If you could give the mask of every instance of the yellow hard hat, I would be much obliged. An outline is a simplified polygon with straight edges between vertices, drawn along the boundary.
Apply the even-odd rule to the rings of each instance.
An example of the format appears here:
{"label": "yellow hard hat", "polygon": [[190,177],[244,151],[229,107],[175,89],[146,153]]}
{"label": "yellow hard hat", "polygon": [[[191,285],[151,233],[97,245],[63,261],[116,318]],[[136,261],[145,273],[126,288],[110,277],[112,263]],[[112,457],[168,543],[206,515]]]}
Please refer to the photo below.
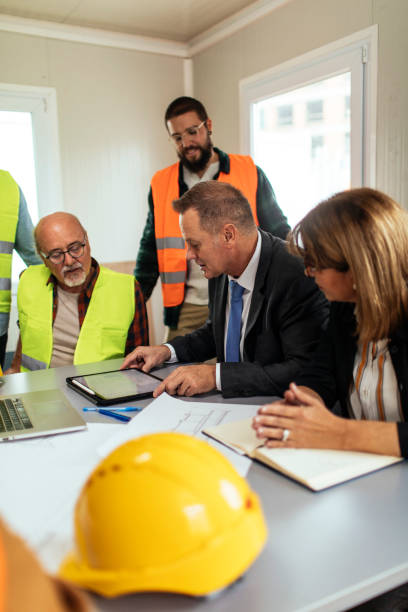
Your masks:
{"label": "yellow hard hat", "polygon": [[75,529],[76,551],[65,559],[60,568],[60,574],[63,578],[108,597],[139,591],[166,591],[201,596],[225,587],[243,574],[261,551],[266,539],[266,527],[258,498],[225,457],[207,443],[189,436],[172,432],[147,435],[123,444],[106,457],[93,472],[83,488],[75,507]]}

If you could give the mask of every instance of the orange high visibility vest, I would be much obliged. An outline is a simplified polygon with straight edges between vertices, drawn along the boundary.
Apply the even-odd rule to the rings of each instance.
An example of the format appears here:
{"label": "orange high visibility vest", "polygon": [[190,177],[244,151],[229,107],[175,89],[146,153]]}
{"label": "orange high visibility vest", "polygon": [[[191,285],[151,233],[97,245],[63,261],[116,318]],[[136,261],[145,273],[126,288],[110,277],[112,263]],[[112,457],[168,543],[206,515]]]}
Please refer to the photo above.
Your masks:
{"label": "orange high visibility vest", "polygon": [[[153,176],[151,184],[154,207],[155,231],[158,260],[158,264],[162,285],[163,302],[165,307],[172,307],[180,305],[184,299],[185,284],[187,269],[186,249],[179,225],[179,215],[173,210],[172,202],[180,197],[178,180],[179,164],[177,163],[159,171]],[[230,163],[230,174],[220,172],[217,180],[228,183],[239,189],[247,199],[251,207],[255,222],[258,226],[258,220],[256,211],[257,169],[251,157],[239,155],[229,155]]]}
{"label": "orange high visibility vest", "polygon": [[6,565],[6,556],[4,544],[0,532],[0,612],[4,612],[6,608],[5,609],[6,595],[6,570],[7,572]]}

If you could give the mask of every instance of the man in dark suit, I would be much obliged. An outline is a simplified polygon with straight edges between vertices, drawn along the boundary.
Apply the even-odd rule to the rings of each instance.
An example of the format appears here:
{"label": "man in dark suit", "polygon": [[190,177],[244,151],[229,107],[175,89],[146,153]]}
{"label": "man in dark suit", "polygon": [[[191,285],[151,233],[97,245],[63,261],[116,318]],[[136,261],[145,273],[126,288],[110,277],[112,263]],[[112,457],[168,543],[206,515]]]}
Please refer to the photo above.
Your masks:
{"label": "man in dark suit", "polygon": [[216,356],[218,363],[184,366],[176,369],[155,390],[155,397],[162,392],[189,396],[217,389],[226,397],[260,395],[281,395],[302,367],[309,359],[317,343],[328,312],[327,302],[314,282],[305,276],[302,262],[287,252],[285,242],[256,227],[249,203],[239,190],[229,184],[210,181],[196,185],[172,204],[180,216],[180,223],[187,250],[187,259],[194,260],[209,281],[209,320],[198,330],[159,346],[139,347],[127,356],[121,368],[134,367],[146,371],[165,362],[203,362]]}

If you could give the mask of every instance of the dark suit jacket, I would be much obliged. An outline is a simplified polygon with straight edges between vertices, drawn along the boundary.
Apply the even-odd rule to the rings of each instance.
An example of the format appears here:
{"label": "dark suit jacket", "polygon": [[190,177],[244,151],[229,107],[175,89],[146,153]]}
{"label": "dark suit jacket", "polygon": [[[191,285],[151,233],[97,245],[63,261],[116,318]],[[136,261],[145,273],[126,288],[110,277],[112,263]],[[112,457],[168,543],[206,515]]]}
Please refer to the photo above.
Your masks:
{"label": "dark suit jacket", "polygon": [[243,363],[225,363],[224,348],[225,314],[228,289],[228,276],[222,275],[209,281],[209,319],[201,328],[185,336],[178,337],[171,341],[180,362],[201,362],[216,356],[221,365],[221,384],[223,397],[262,395],[282,395],[303,365],[308,361],[317,344],[328,313],[328,305],[323,295],[312,280],[304,276],[304,268],[300,260],[287,253],[286,243],[266,232],[260,230],[262,240],[260,257],[244,340]]}
{"label": "dark suit jacket", "polygon": [[[327,328],[321,339],[312,361],[298,375],[295,380],[297,384],[306,386],[316,391],[328,407],[333,409],[336,402],[340,403],[341,417],[350,418],[348,403],[350,392],[350,386],[353,381],[353,372],[355,357],[357,351],[356,320],[354,314],[354,303],[331,302],[330,316]],[[405,422],[397,423],[401,452],[404,457],[408,457],[408,320],[406,319],[390,337],[389,351],[397,379],[401,400],[401,405]]]}

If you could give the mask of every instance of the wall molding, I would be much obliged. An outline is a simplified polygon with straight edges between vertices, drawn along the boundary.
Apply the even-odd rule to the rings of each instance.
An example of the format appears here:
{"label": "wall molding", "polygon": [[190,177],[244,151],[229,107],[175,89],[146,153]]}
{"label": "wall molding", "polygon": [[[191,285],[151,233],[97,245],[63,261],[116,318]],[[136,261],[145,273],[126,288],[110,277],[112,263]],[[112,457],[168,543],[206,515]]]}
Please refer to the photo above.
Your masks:
{"label": "wall molding", "polygon": [[242,29],[292,0],[257,0],[256,2],[227,18],[200,34],[190,40],[188,44],[189,53],[192,56],[208,48]]}
{"label": "wall molding", "polygon": [[166,39],[128,34],[80,26],[75,26],[54,22],[18,17],[4,14],[0,14],[0,31],[10,32],[73,42],[118,48],[172,56],[187,59],[217,43],[292,0],[257,0],[248,7],[237,12],[185,43]]}
{"label": "wall molding", "polygon": [[118,48],[179,57],[188,59],[188,45],[180,42],[150,37],[146,37],[79,26],[74,26],[46,21],[16,17],[8,15],[0,14],[0,31],[5,31],[53,39]]}

